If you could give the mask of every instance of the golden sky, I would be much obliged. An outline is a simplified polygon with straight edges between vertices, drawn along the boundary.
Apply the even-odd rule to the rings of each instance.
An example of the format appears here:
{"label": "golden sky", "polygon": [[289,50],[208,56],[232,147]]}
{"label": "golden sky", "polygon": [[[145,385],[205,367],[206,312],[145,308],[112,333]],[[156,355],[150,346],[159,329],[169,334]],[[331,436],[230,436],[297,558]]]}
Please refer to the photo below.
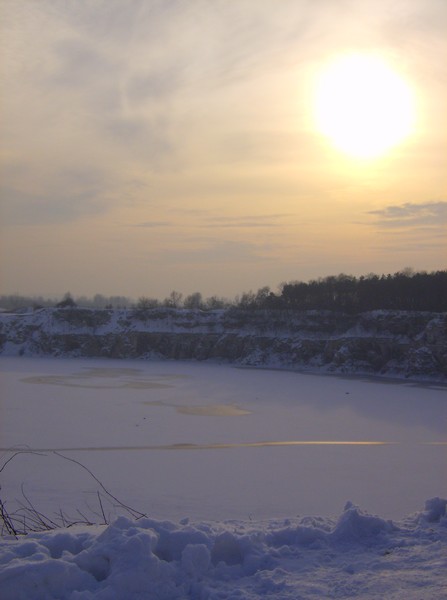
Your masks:
{"label": "golden sky", "polygon": [[[334,274],[392,273],[409,266],[422,271],[446,268],[447,174],[447,3],[443,0],[88,0],[0,0],[1,293],[59,295],[69,290],[75,295],[100,293],[164,298],[172,290],[229,296],[264,286]],[[413,118],[409,132],[388,151],[366,158],[346,153],[316,125],[315,110],[318,78],[341,56],[378,57],[411,92]],[[351,96],[371,80],[367,65]],[[385,128],[389,130],[399,114],[399,104]],[[391,87],[380,79],[373,89]],[[340,91],[353,84],[340,79]],[[374,104],[361,117],[367,121]]]}

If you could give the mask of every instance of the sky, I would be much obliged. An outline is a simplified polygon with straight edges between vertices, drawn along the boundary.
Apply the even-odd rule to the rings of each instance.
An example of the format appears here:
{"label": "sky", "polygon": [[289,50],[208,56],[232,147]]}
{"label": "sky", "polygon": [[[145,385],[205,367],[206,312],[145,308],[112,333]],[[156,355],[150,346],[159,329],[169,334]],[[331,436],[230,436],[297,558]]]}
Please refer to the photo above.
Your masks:
{"label": "sky", "polygon": [[[50,296],[70,292],[74,295],[115,294],[164,298],[173,290],[228,297],[269,285],[274,292],[282,282],[339,274],[393,273],[407,267],[430,271],[446,268],[447,180],[447,73],[447,3],[443,0],[9,0],[0,0],[0,292]],[[380,56],[411,90],[414,114],[410,133],[389,151],[368,159],[345,154],[317,126],[314,115],[316,82],[333,59],[354,53]]]}

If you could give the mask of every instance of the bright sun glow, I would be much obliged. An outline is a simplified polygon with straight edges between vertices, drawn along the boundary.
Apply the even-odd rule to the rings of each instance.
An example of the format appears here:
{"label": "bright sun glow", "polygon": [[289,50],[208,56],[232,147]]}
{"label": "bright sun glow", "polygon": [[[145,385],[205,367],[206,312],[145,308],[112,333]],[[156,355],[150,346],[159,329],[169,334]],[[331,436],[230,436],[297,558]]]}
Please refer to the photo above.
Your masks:
{"label": "bright sun glow", "polygon": [[333,61],[319,76],[316,89],[315,112],[318,130],[330,139],[338,149],[355,158],[364,159],[374,158],[382,155],[409,135],[412,131],[414,118],[414,104],[412,91],[408,84],[382,60],[374,56],[354,54],[341,57]]}

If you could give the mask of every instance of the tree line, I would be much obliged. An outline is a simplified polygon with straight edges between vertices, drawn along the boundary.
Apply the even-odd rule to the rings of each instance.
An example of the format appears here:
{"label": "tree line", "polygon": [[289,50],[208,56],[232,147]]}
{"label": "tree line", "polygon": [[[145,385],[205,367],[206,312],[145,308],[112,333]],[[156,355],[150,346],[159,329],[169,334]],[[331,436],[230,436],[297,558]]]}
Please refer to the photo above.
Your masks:
{"label": "tree line", "polygon": [[7,310],[18,310],[30,308],[37,309],[47,307],[59,307],[80,306],[88,308],[124,308],[132,306],[135,303],[130,299],[124,296],[105,296],[101,294],[97,294],[92,297],[82,296],[74,297],[68,292],[59,300],[38,296],[27,296],[18,294],[0,295],[0,308]]}
{"label": "tree line", "polygon": [[278,303],[285,307],[296,309],[326,309],[354,313],[380,309],[432,311],[443,312],[447,310],[447,271],[425,272],[414,272],[409,270],[381,276],[373,274],[365,276],[355,277],[342,274],[311,281],[307,283],[297,282],[284,284],[280,295],[277,299]]}
{"label": "tree line", "polygon": [[233,309],[255,310],[259,309],[318,310],[327,310],[354,313],[380,309],[429,311],[443,312],[447,311],[447,271],[421,272],[406,269],[392,274],[384,275],[370,274],[358,277],[342,274],[311,280],[307,282],[297,281],[285,282],[280,285],[278,293],[273,293],[267,285],[255,291],[245,292],[231,301],[217,296],[204,298],[199,291],[186,296],[174,290],[163,301],[143,295],[135,302],[124,296],[104,296],[98,293],[91,299],[85,297],[73,298],[69,292],[59,302],[38,297],[28,297],[16,295],[0,296],[0,307],[7,310],[15,310],[31,307],[36,308],[48,306],[64,307],[119,308],[132,308],[142,311],[163,307],[182,309],[212,310],[217,309]]}
{"label": "tree line", "polygon": [[358,277],[342,274],[320,278],[306,282],[296,281],[281,284],[279,292],[275,293],[267,286],[261,288],[256,292],[250,291],[238,296],[231,302],[214,296],[205,300],[198,291],[184,298],[181,293],[174,291],[163,301],[143,297],[138,300],[137,307],[141,309],[148,309],[162,306],[177,308],[208,310],[220,308],[237,308],[249,310],[263,309],[326,310],[354,313],[380,309],[429,311],[440,312],[447,311],[447,271],[425,272],[415,272],[409,268],[394,274],[383,275],[371,274]]}

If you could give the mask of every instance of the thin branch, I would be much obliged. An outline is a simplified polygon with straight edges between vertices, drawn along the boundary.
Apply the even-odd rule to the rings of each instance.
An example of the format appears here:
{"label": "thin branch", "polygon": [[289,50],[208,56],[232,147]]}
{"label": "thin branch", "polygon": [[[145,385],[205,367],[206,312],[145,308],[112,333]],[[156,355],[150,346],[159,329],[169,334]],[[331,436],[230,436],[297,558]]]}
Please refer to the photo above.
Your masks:
{"label": "thin branch", "polygon": [[101,495],[99,491],[97,491],[97,494],[99,503],[103,517],[104,524],[108,524],[107,521],[104,510],[101,498]]}
{"label": "thin branch", "polygon": [[[22,482],[21,486],[21,490],[22,494],[26,501],[32,513],[35,514],[38,519],[46,528],[50,529],[58,525],[48,517],[44,515],[37,510],[29,499],[26,495],[24,491],[24,485]],[[53,527],[48,526],[49,522]]]}
{"label": "thin branch", "polygon": [[92,525],[95,523],[93,523],[78,509],[77,508],[77,513],[84,519],[83,523],[88,525]]}
{"label": "thin branch", "polygon": [[[21,489],[23,500],[14,499],[18,507],[13,513],[9,513],[4,502],[0,499],[0,535],[6,534],[15,536],[22,535],[32,532],[46,531],[63,527],[70,527],[78,524],[91,525],[95,523],[77,508],[77,512],[81,519],[69,516],[61,508],[55,513],[56,518],[52,519],[39,511],[26,494],[22,482]],[[92,514],[102,520],[102,524],[107,525],[109,521],[105,511],[104,499],[108,500],[113,507],[125,509],[136,520],[147,516],[127,505],[114,496],[94,474],[91,470],[77,460],[68,457],[56,451],[52,451],[56,456],[73,463],[85,470],[102,489],[95,492],[98,500],[99,510],[95,510],[87,504],[87,507]],[[47,457],[47,453],[30,450],[17,450],[0,466],[0,475],[15,457],[21,454],[29,454]]]}
{"label": "thin branch", "polygon": [[18,533],[13,524],[13,521],[7,511],[4,504],[0,498],[0,518],[8,534],[15,536],[17,538]]}
{"label": "thin branch", "polygon": [[9,459],[8,458],[0,468],[0,473],[4,470],[7,465],[17,456],[23,454],[31,454],[39,456],[48,456],[44,453],[42,453],[30,450],[21,450],[14,452],[14,453]]}
{"label": "thin branch", "polygon": [[93,473],[93,472],[80,462],[72,458],[70,458],[56,451],[53,451],[53,455],[54,454],[81,467],[83,469],[94,479],[107,495],[115,501],[121,507],[127,510],[133,517],[137,517],[142,518],[148,516],[130,507],[122,502],[109,491],[103,484]]}

